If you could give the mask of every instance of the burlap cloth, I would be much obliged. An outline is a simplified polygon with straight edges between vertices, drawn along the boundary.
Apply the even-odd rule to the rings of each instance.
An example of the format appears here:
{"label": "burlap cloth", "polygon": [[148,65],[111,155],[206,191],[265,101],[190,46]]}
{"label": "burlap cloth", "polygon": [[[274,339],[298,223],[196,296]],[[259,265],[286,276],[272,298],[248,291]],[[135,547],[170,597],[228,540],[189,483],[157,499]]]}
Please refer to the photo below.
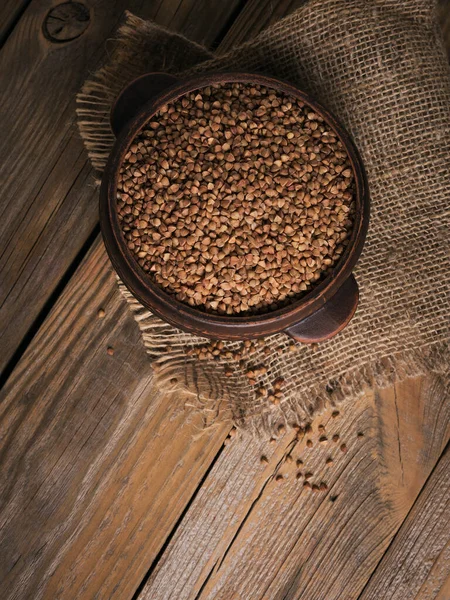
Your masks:
{"label": "burlap cloth", "polygon": [[[148,354],[156,366],[155,379],[163,389],[181,385],[192,394],[193,403],[202,405],[207,423],[228,412],[238,426],[255,431],[271,431],[281,422],[289,424],[308,420],[327,403],[335,404],[344,397],[355,397],[373,384],[383,386],[412,375],[434,373],[449,390],[450,124],[450,71],[435,16],[435,2],[430,0],[313,0],[251,41],[222,56],[214,57],[204,48],[128,13],[118,32],[115,48],[105,66],[87,81],[78,97],[79,126],[93,165],[101,172],[114,141],[108,119],[111,103],[127,82],[148,71],[163,71],[176,74],[195,71],[242,70],[265,73],[295,83],[337,114],[356,140],[366,166],[372,202],[371,223],[366,245],[355,273],[361,292],[360,305],[348,328],[331,340],[316,346],[298,345],[296,353],[288,350],[289,339],[282,333],[266,339],[272,354],[263,357],[261,349],[247,358],[246,365],[267,364],[270,373],[261,380],[269,387],[273,378],[285,377],[284,399],[278,407],[256,396],[237,361],[200,362],[187,354],[187,349],[203,344],[207,340],[179,331],[156,318],[120,286],[139,325]],[[225,377],[225,366],[233,368],[233,377]]]}

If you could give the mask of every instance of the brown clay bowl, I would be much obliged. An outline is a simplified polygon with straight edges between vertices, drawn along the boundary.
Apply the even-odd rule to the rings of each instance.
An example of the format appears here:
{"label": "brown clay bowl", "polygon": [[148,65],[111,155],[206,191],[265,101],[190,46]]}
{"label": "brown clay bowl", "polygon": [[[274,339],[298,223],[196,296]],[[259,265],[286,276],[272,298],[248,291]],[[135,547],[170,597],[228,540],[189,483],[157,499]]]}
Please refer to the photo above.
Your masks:
{"label": "brown clay bowl", "polygon": [[[240,73],[205,74],[182,80],[169,75],[150,73],[134,81],[121,93],[114,106],[111,115],[111,123],[117,139],[104,172],[100,195],[100,222],[105,245],[113,266],[125,285],[142,304],[162,319],[183,330],[207,337],[228,340],[239,340],[261,337],[283,331],[296,340],[309,343],[322,341],[331,337],[343,329],[351,319],[357,307],[359,295],[357,284],[352,272],[362,250],[369,222],[369,193],[364,168],[358,152],[349,135],[332,114],[306,94],[290,84],[274,78],[254,74]],[[321,116],[335,132],[345,147],[353,167],[356,185],[356,206],[354,227],[346,249],[338,262],[326,278],[300,299],[281,309],[265,314],[253,316],[225,316],[207,313],[183,304],[155,284],[149,275],[142,270],[127,247],[121,232],[116,207],[117,179],[122,162],[132,141],[145,125],[163,105],[187,93],[213,84],[226,82],[243,82],[259,84],[275,89],[300,99]]]}

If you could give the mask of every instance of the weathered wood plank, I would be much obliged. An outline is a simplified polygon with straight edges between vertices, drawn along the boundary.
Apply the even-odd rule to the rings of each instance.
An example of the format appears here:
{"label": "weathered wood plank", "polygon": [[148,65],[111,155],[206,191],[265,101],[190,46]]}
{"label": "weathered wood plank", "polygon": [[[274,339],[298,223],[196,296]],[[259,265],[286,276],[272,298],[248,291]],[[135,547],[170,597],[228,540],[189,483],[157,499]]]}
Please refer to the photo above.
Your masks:
{"label": "weathered wood plank", "polygon": [[[97,248],[76,275],[14,373],[4,405],[11,414],[1,427],[0,442],[4,460],[12,475],[11,489],[0,514],[0,518],[13,519],[6,523],[7,541],[5,555],[0,560],[14,575],[8,575],[8,597],[90,597],[128,597],[163,543],[221,444],[226,428],[191,442],[192,432],[197,430],[195,419],[187,423],[175,397],[154,398],[146,376],[148,366],[140,352],[137,332],[129,317],[121,313],[107,261]],[[95,314],[99,305],[105,305],[114,328],[104,320],[105,332],[97,332]],[[272,486],[271,471],[255,486],[247,475],[256,509],[267,478]],[[85,296],[87,286],[106,277],[105,289],[90,297]],[[433,461],[436,446],[445,435],[438,429],[426,461]],[[117,349],[114,357],[104,355],[110,334]],[[48,344],[52,355],[52,370],[41,361]],[[222,539],[223,553],[236,532],[236,527]],[[236,492],[220,481],[229,502]],[[275,457],[283,454],[284,448],[269,446]],[[156,468],[141,487],[142,479],[152,467]],[[82,314],[91,315],[88,325],[80,321]],[[173,462],[160,461],[159,457],[168,455]],[[238,523],[246,524],[245,517],[237,516]],[[230,527],[228,517],[224,515],[226,530]],[[236,448],[234,440],[225,450]],[[283,496],[276,500],[283,509]],[[250,462],[251,456],[247,453],[243,462]],[[218,547],[212,538],[213,552]],[[67,319],[70,327],[62,328]],[[259,448],[253,453],[258,460]],[[47,330],[53,322],[52,334]]]}
{"label": "weathered wood plank", "polygon": [[[429,389],[418,379],[407,381],[391,390],[369,393],[354,405],[348,403],[340,409],[342,414],[333,420],[328,411],[314,422],[312,433],[294,443],[286,434],[277,444],[265,446],[252,440],[233,438],[211,471],[143,590],[139,600],[184,599],[225,599],[251,598],[327,600],[351,600],[357,598],[409,510],[450,436],[450,406],[444,402],[440,387]],[[296,479],[297,471],[314,473],[309,482],[315,484],[326,483],[329,490],[315,493],[303,487],[304,478]],[[280,456],[289,454],[294,458],[293,462],[280,461]],[[269,457],[268,465],[259,463],[262,453]],[[332,435],[340,434],[339,443],[332,442]],[[345,441],[348,452],[342,453],[339,448]],[[313,441],[313,448],[306,447],[307,437]],[[325,433],[318,430],[319,424],[325,424]],[[332,456],[333,463],[326,466],[326,459]],[[297,468],[296,459],[301,459],[304,464]],[[325,434],[328,441],[317,442]]]}
{"label": "weathered wood plank", "polygon": [[4,89],[1,112],[0,159],[0,176],[2,183],[0,234],[0,320],[2,324],[2,343],[0,347],[0,371],[3,370],[63,276],[97,224],[97,192],[94,188],[92,175],[75,123],[75,97],[88,73],[94,69],[104,54],[104,43],[113,33],[125,8],[189,35],[198,42],[210,44],[223,33],[223,28],[241,0],[228,0],[218,3],[213,0],[154,0],[147,2],[143,0],[90,0],[85,3],[91,13],[91,22],[81,37],[66,43],[52,43],[42,34],[42,23],[53,3],[49,0],[33,0],[18,23],[0,54],[0,67]]}
{"label": "weathered wood plank", "polygon": [[438,13],[439,23],[443,34],[444,42],[450,61],[450,0],[438,0]]}
{"label": "weathered wood plank", "polygon": [[0,6],[0,47],[3,45],[8,35],[11,33],[21,14],[25,9],[30,0],[3,0]]}
{"label": "weathered wood plank", "polygon": [[416,502],[360,598],[360,600],[414,600],[433,600],[450,598],[450,448],[448,446]]}
{"label": "weathered wood plank", "polygon": [[[149,363],[141,345],[138,329],[116,287],[103,246],[98,243],[65,291],[16,369],[0,398],[0,576],[3,599],[74,598],[130,598],[221,446],[229,427],[226,423],[194,440],[201,429],[200,416],[184,409],[184,399],[175,393],[157,394],[152,389]],[[98,319],[97,310],[101,307],[107,312],[104,319]],[[115,348],[112,356],[107,353],[108,346]]]}
{"label": "weathered wood plank", "polygon": [[247,40],[257,35],[263,29],[267,27],[291,13],[308,0],[279,0],[274,2],[273,0],[250,0],[245,6],[239,16],[234,25],[228,32],[221,44],[220,51],[225,52],[229,50],[237,43],[242,40]]}
{"label": "weathered wood plank", "polygon": [[[97,241],[95,249],[76,273],[13,373],[3,394],[0,417],[0,458],[2,475],[0,505],[2,598],[83,597],[125,598],[131,596],[220,448],[229,426],[225,424],[199,437],[201,422],[199,416],[185,413],[183,399],[173,394],[155,395],[149,380],[150,368],[140,343],[138,331],[119,295],[102,245]],[[106,319],[99,321],[95,315],[100,305],[106,309]],[[110,343],[116,348],[113,357],[105,352]],[[194,16],[201,3],[195,3]],[[75,209],[83,213],[83,208],[78,204]],[[198,22],[198,31],[206,28]]]}
{"label": "weathered wood plank", "polygon": [[[4,393],[2,420],[2,473],[7,474],[2,491],[1,522],[3,539],[2,576],[4,597],[88,597],[128,597],[159,550],[221,444],[228,428],[226,424],[193,443],[190,437],[198,433],[199,423],[193,415],[188,421],[173,396],[153,398],[149,409],[148,364],[139,344],[136,328],[118,298],[108,261],[99,245],[74,277],[15,370]],[[119,365],[104,352],[113,338],[124,348],[116,351]],[[94,317],[99,306],[106,307],[108,318],[101,322],[102,333],[95,332],[100,323]],[[102,287],[92,287],[92,296],[85,292],[94,281]],[[168,453],[172,462],[161,461]]]}

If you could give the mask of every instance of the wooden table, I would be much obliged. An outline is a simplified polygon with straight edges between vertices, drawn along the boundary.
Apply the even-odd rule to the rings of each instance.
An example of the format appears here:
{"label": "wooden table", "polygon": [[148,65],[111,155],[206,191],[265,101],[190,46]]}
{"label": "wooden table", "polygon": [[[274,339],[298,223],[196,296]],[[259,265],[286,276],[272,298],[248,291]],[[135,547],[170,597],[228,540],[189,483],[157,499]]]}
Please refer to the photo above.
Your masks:
{"label": "wooden table", "polygon": [[[74,96],[88,74],[97,67],[125,8],[222,51],[247,38],[296,8],[302,0],[90,0],[63,6],[51,0],[5,0],[0,8],[3,95],[0,144],[2,183],[0,233],[0,284],[2,393],[0,408],[0,591],[1,599],[181,599],[424,600],[450,599],[450,409],[437,382],[424,379],[409,380],[391,389],[370,391],[355,404],[344,403],[337,418],[326,412],[313,423],[312,448],[306,448],[306,439],[286,433],[267,443],[237,435],[227,422],[203,432],[200,418],[179,394],[158,393],[152,389],[151,372],[136,326],[118,292],[99,234],[97,219],[97,189],[75,125]],[[295,475],[309,471],[311,484],[325,483],[327,489],[314,494]],[[448,1],[441,3],[442,20],[448,36],[450,10]],[[319,424],[324,426],[328,441],[320,443]]]}

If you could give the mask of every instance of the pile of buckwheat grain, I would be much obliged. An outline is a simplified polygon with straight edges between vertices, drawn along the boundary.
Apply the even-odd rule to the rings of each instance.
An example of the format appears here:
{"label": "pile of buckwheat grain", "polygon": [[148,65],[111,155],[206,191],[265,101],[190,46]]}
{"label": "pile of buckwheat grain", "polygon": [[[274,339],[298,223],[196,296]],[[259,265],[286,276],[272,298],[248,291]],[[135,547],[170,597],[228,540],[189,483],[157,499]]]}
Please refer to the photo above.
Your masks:
{"label": "pile of buckwheat grain", "polygon": [[322,118],[301,101],[264,86],[242,83],[225,83],[194,91],[164,106],[136,137],[124,159],[118,182],[117,202],[119,219],[126,242],[142,269],[150,274],[155,282],[182,302],[202,310],[219,314],[262,313],[277,309],[298,299],[329,272],[343,252],[352,229],[354,206],[354,179],[348,156],[341,142]]}

